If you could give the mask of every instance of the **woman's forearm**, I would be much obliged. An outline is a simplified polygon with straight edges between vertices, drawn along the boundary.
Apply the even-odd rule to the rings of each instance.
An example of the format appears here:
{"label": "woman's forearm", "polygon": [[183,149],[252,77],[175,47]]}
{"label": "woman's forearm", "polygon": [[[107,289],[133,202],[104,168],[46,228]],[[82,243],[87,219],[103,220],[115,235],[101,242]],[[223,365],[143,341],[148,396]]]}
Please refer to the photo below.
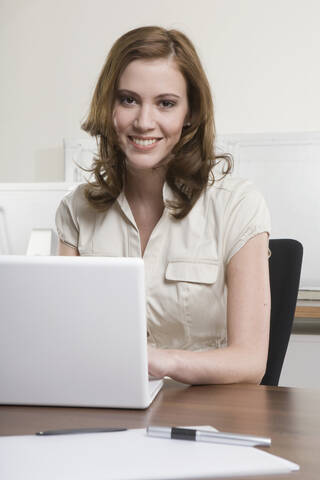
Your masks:
{"label": "woman's forearm", "polygon": [[236,346],[229,346],[224,348],[199,352],[186,351],[182,350],[163,350],[153,349],[149,366],[150,373],[154,370],[153,374],[164,376],[168,376],[178,381],[188,384],[217,384],[240,383],[250,383],[259,384],[264,374],[266,363],[266,358],[261,353],[254,349],[246,349]]}

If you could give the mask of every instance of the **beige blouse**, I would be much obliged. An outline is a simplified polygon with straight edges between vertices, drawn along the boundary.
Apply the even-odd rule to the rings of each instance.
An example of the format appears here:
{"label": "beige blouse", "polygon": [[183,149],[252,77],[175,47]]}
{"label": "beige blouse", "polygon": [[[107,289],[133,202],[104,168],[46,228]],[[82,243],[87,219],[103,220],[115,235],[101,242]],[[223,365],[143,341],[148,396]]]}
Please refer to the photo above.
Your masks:
{"label": "beige blouse", "polygon": [[[227,345],[226,304],[227,297],[226,278],[226,267],[233,255],[252,237],[262,232],[270,232],[270,218],[267,206],[261,194],[251,182],[228,175],[205,190],[187,216],[180,221],[170,215],[169,210],[165,208],[162,216],[152,232],[143,256],[145,267],[148,334],[148,341],[157,347],[196,350],[203,350]],[[133,216],[123,191],[108,210],[102,213],[93,209],[84,197],[83,190],[84,185],[79,185],[75,190],[69,193],[62,199],[56,214],[56,224],[59,238],[67,244],[78,248],[80,255],[92,256],[131,257],[141,257],[140,236]],[[164,201],[174,199],[174,194],[166,183],[163,189]]]}

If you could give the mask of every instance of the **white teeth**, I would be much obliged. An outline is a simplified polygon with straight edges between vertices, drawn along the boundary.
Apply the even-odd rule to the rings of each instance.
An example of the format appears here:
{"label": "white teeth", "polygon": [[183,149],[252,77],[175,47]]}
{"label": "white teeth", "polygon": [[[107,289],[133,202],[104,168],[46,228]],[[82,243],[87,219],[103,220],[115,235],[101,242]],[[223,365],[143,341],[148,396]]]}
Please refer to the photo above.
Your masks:
{"label": "white teeth", "polygon": [[152,139],[144,140],[137,138],[132,137],[133,142],[139,145],[147,146],[148,145],[154,144],[157,140],[158,139]]}

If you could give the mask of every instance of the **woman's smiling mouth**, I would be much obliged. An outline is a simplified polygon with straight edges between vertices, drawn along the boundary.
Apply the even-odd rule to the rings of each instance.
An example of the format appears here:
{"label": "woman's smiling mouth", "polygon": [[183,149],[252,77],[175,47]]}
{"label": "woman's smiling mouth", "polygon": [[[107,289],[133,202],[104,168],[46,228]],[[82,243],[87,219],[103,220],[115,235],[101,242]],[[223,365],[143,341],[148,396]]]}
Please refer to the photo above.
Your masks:
{"label": "woman's smiling mouth", "polygon": [[162,138],[154,137],[146,137],[128,136],[130,143],[134,145],[137,148],[143,150],[149,150],[153,148],[158,144],[161,139]]}

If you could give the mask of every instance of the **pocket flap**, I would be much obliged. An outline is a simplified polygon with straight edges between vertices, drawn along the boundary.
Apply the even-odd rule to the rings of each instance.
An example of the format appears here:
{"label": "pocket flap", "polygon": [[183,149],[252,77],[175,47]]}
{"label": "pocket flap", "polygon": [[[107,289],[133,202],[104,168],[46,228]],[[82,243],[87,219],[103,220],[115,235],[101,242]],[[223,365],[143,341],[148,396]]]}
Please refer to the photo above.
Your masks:
{"label": "pocket flap", "polygon": [[209,284],[215,283],[217,277],[218,269],[218,262],[213,260],[200,260],[175,260],[169,261],[166,269],[165,278],[170,281],[178,281],[198,283]]}

